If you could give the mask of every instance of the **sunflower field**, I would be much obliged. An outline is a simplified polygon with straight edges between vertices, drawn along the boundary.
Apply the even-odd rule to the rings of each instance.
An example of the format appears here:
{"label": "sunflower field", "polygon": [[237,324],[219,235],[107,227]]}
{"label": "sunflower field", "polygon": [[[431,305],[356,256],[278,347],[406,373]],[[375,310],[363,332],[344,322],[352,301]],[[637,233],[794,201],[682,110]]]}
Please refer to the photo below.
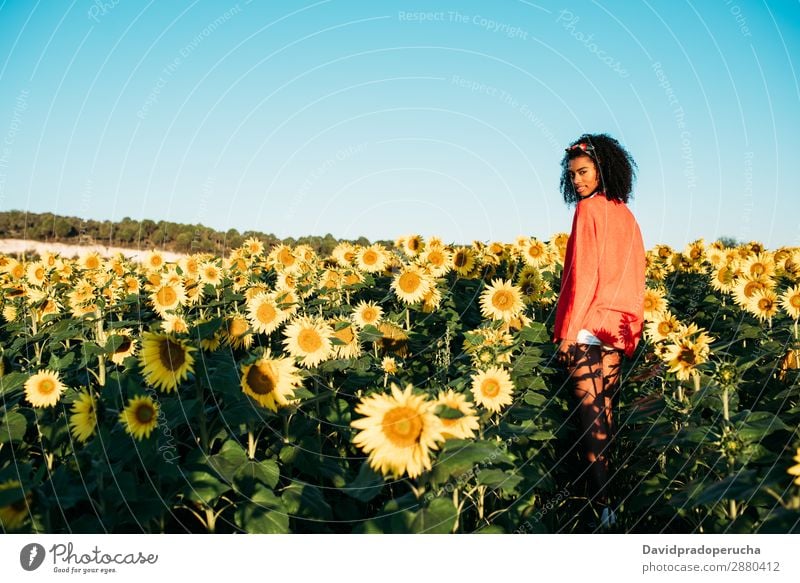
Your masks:
{"label": "sunflower field", "polygon": [[[590,533],[598,510],[585,493],[576,417],[564,371],[555,364],[551,331],[568,235],[560,232],[547,241],[524,236],[512,243],[449,245],[437,237],[402,236],[393,247],[341,243],[325,258],[303,245],[266,247],[253,238],[224,257],[196,253],[170,264],[155,250],[140,262],[92,254],[70,259],[53,253],[30,257],[0,256],[2,319],[0,339],[0,525],[4,532],[75,533],[310,533]],[[800,532],[800,248],[765,249],[758,241],[733,247],[698,240],[678,250],[660,244],[647,252],[646,332],[632,360],[624,360],[617,432],[612,455],[612,494],[619,503],[617,532],[728,533]]]}

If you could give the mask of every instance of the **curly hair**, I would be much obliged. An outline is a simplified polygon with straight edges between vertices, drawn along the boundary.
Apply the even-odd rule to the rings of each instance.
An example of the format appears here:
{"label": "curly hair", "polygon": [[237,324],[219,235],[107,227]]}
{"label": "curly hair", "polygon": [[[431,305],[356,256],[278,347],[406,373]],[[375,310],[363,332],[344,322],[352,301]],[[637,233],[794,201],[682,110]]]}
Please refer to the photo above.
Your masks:
{"label": "curly hair", "polygon": [[560,189],[566,204],[578,203],[579,197],[575,191],[569,175],[569,160],[582,156],[587,156],[593,160],[599,174],[600,187],[609,200],[618,200],[626,204],[632,197],[632,190],[633,182],[636,176],[637,166],[629,152],[615,139],[606,134],[584,134],[569,145],[561,162],[562,172],[560,182]]}

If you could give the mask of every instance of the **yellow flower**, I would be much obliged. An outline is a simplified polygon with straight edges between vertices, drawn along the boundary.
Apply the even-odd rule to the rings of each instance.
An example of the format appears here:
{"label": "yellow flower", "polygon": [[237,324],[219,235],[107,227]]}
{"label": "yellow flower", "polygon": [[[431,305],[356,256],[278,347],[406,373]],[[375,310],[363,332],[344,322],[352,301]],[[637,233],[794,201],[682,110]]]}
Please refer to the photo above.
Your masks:
{"label": "yellow flower", "polygon": [[431,276],[436,277],[441,277],[448,273],[452,268],[452,253],[447,249],[438,245],[433,245],[429,244],[425,251],[420,255],[419,260],[420,264],[426,267]]}
{"label": "yellow flower", "polygon": [[476,258],[475,251],[470,247],[459,247],[455,252],[453,256],[453,266],[459,276],[466,277],[470,276],[474,270],[476,265]]}
{"label": "yellow flower", "polygon": [[194,358],[192,354],[196,349],[185,342],[167,335],[145,332],[143,336],[140,361],[145,379],[147,383],[168,393],[177,389],[178,385],[193,372]]}
{"label": "yellow flower", "polygon": [[331,329],[325,322],[307,317],[300,317],[287,326],[284,332],[285,337],[284,344],[291,355],[301,359],[299,363],[308,368],[312,367],[329,358],[332,352],[332,345],[330,339],[332,335]]}
{"label": "yellow flower", "polygon": [[0,529],[4,532],[16,530],[24,523],[30,512],[29,508],[32,501],[32,497],[31,493],[25,493],[19,481],[15,480],[8,480],[0,484],[0,492],[5,492],[11,490],[18,490],[22,495],[20,499],[8,505],[0,507]]}
{"label": "yellow flower", "polygon": [[422,395],[412,395],[413,386],[409,383],[404,391],[392,382],[390,394],[375,394],[364,398],[356,407],[355,411],[364,417],[351,422],[351,426],[361,430],[353,439],[354,444],[368,454],[370,466],[379,471],[385,476],[392,474],[396,479],[406,474],[412,479],[431,468],[430,451],[438,449],[437,442],[443,441],[441,420],[432,412],[436,404],[429,401]]}
{"label": "yellow flower", "polygon": [[382,358],[381,367],[385,374],[394,374],[398,371],[399,366],[394,357],[386,356]]}
{"label": "yellow flower", "polygon": [[734,290],[733,294],[734,300],[739,306],[746,307],[749,302],[755,295],[758,290],[765,290],[771,287],[766,279],[746,275],[736,279],[734,283]]}
{"label": "yellow flower", "polygon": [[679,329],[680,324],[677,318],[668,310],[666,311],[657,313],[653,317],[645,326],[645,332],[650,339],[655,342],[659,342],[667,339],[668,337]]}
{"label": "yellow flower", "polygon": [[226,317],[226,326],[223,332],[223,336],[225,340],[233,349],[244,348],[250,348],[253,341],[253,334],[249,332],[250,328],[249,322],[247,318],[240,314],[235,313]]}
{"label": "yellow flower", "polygon": [[414,304],[421,301],[426,293],[430,290],[432,283],[427,274],[419,267],[415,265],[406,265],[394,276],[391,287],[401,301],[407,304]]}
{"label": "yellow flower", "polygon": [[241,387],[244,393],[256,400],[260,405],[273,411],[277,411],[279,407],[285,407],[296,402],[293,398],[295,389],[302,385],[302,380],[297,369],[289,358],[272,358],[268,350],[266,355],[253,363],[242,367]]}
{"label": "yellow flower", "polygon": [[445,439],[467,439],[475,437],[475,432],[479,427],[479,422],[473,404],[466,400],[464,395],[453,391],[451,388],[444,392],[440,392],[435,405],[441,405],[460,412],[462,416],[458,418],[449,418],[440,416],[440,420],[442,424],[442,434]]}
{"label": "yellow flower", "polygon": [[510,282],[500,279],[495,279],[490,287],[488,287],[482,292],[480,300],[481,310],[484,317],[500,320],[507,322],[520,315],[524,307],[521,290]]}
{"label": "yellow flower", "polygon": [[755,292],[746,305],[747,310],[754,315],[761,321],[770,320],[778,311],[778,300],[777,296],[772,290],[766,289],[760,289]]}
{"label": "yellow flower", "polygon": [[488,409],[493,412],[498,413],[504,406],[509,405],[513,402],[512,394],[514,390],[514,386],[509,374],[505,369],[495,366],[493,366],[484,371],[479,371],[471,375],[472,385],[471,389],[475,402]]}
{"label": "yellow flower", "polygon": [[356,254],[356,264],[359,269],[368,273],[378,273],[384,270],[387,261],[386,252],[382,245],[378,244],[375,244],[359,249]]}
{"label": "yellow flower", "polygon": [[58,372],[48,370],[44,370],[33,375],[25,382],[24,387],[26,398],[33,407],[52,407],[59,401],[65,387],[60,381]]}
{"label": "yellow flower", "polygon": [[163,255],[159,252],[155,250],[151,250],[145,257],[142,263],[143,266],[146,271],[157,271],[161,269],[165,265],[165,261]]}
{"label": "yellow flower", "polygon": [[115,329],[111,335],[121,336],[123,339],[121,343],[110,357],[113,362],[118,365],[123,365],[124,359],[135,354],[137,348],[138,342],[137,340],[133,338],[131,330],[129,328]]}
{"label": "yellow flower", "polygon": [[69,419],[69,425],[73,435],[78,441],[83,442],[87,441],[95,432],[97,423],[96,408],[95,402],[91,394],[87,392],[82,392],[72,404],[72,414]]}
{"label": "yellow flower", "polygon": [[151,294],[150,299],[155,309],[162,317],[166,315],[168,311],[175,310],[178,306],[183,305],[186,301],[186,294],[183,285],[179,283],[167,283],[160,284]]}
{"label": "yellow flower", "polygon": [[797,464],[789,468],[786,472],[795,477],[793,484],[800,486],[800,448],[797,448],[796,454],[793,459]]}
{"label": "yellow flower", "polygon": [[260,292],[247,302],[247,317],[252,328],[258,333],[269,334],[275,330],[289,315],[279,308],[272,294]]}
{"label": "yellow flower", "polygon": [[357,327],[362,328],[368,325],[376,326],[380,323],[383,313],[382,308],[371,301],[368,302],[362,301],[355,306],[351,316],[352,320]]}
{"label": "yellow flower", "polygon": [[781,295],[780,300],[781,305],[790,317],[796,320],[800,319],[800,285],[796,285],[793,287],[788,289]]}
{"label": "yellow flower", "polygon": [[223,271],[215,262],[210,261],[201,263],[198,268],[198,273],[199,279],[202,283],[211,285],[213,287],[217,287],[222,283]]}
{"label": "yellow flower", "polygon": [[522,257],[526,264],[535,267],[540,267],[548,263],[550,259],[546,244],[533,237],[522,246]]}
{"label": "yellow flower", "polygon": [[647,320],[651,320],[659,314],[667,309],[667,304],[664,291],[659,289],[646,288],[643,301],[644,311],[644,318]]}
{"label": "yellow flower", "polygon": [[128,400],[128,404],[120,414],[119,418],[124,427],[126,432],[138,440],[147,439],[158,424],[159,406],[150,396],[138,396]]}

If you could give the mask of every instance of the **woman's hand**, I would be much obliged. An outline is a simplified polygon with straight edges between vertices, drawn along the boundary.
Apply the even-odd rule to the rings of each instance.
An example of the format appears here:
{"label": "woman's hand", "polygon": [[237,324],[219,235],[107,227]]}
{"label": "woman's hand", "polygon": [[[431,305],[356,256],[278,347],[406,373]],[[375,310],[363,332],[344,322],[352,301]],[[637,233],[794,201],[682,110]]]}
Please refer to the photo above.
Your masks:
{"label": "woman's hand", "polygon": [[575,348],[577,343],[569,340],[561,339],[556,354],[557,361],[564,367],[568,368],[575,364]]}

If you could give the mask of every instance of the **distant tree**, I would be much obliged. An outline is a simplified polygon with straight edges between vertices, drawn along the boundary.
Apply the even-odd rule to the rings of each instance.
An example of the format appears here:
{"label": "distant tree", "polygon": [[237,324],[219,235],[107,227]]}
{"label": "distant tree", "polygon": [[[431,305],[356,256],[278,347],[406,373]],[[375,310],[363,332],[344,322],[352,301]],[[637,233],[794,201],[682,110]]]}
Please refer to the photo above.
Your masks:
{"label": "distant tree", "polygon": [[726,236],[722,236],[717,239],[717,243],[718,242],[727,247],[736,247],[741,244],[733,237]]}

